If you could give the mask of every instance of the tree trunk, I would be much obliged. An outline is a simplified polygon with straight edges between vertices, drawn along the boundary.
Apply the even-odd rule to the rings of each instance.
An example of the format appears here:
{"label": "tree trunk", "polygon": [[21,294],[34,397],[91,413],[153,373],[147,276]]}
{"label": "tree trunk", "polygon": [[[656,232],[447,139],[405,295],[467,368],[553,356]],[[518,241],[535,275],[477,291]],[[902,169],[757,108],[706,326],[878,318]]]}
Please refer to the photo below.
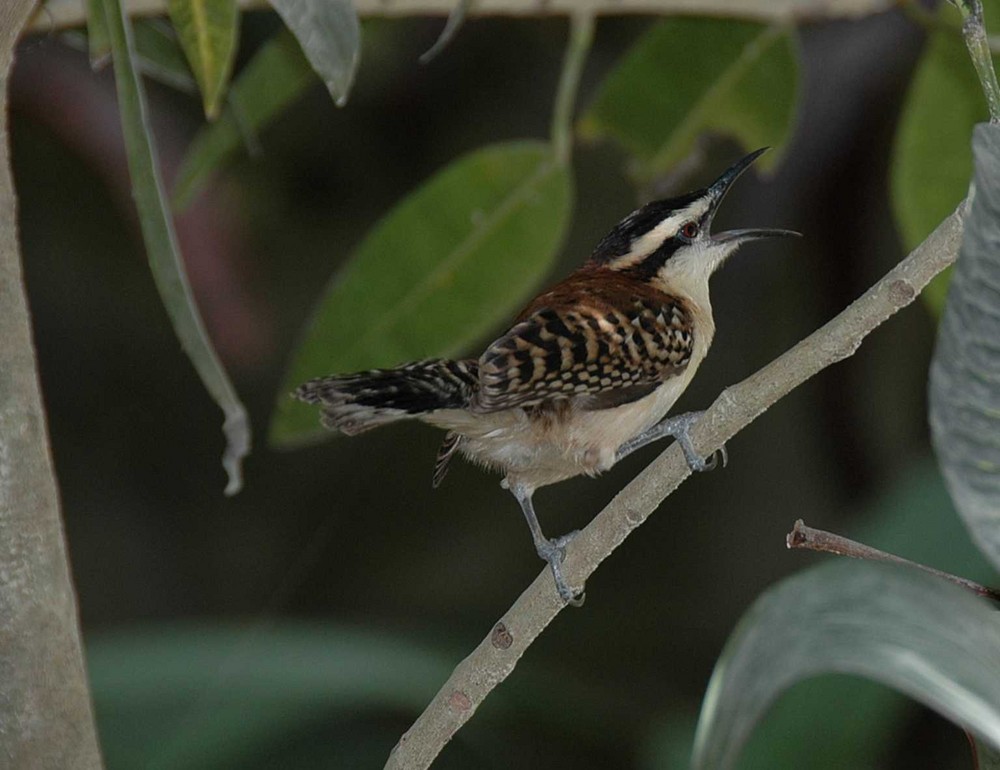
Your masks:
{"label": "tree trunk", "polygon": [[75,596],[71,584],[56,484],[51,461],[18,250],[16,200],[11,173],[7,107],[7,90],[16,41],[34,6],[33,0],[0,0],[0,766],[14,768],[78,768],[96,770],[101,766],[80,641]]}

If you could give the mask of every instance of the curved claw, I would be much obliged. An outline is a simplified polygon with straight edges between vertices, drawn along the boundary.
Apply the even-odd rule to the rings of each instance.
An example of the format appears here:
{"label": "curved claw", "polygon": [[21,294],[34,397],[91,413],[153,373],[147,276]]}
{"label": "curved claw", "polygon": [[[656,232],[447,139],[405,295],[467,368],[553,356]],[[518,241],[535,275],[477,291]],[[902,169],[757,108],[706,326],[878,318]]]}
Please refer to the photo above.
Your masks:
{"label": "curved claw", "polygon": [[561,537],[544,541],[544,545],[540,543],[537,549],[539,556],[549,564],[558,593],[563,600],[572,606],[579,607],[583,605],[586,594],[582,591],[578,594],[567,584],[562,574],[561,564],[565,557],[565,546],[580,532],[576,530]]}
{"label": "curved claw", "polygon": [[716,469],[719,464],[719,460],[720,456],[723,469],[727,466],[728,460],[728,453],[724,445],[713,453],[706,459],[698,458],[701,463],[701,467],[696,467],[692,464],[692,469],[696,471],[710,471]]}

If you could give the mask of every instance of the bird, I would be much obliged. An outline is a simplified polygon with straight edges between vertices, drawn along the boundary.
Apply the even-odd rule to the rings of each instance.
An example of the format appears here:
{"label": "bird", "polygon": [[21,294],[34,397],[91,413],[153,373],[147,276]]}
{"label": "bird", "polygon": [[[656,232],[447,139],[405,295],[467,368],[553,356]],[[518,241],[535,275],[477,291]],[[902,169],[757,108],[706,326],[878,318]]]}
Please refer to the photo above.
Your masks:
{"label": "bird", "polygon": [[533,299],[478,358],[420,360],[392,368],[316,378],[297,387],[292,396],[320,407],[323,426],[350,436],[393,422],[415,419],[447,431],[436,458],[431,485],[440,485],[455,454],[504,475],[500,485],[514,495],[527,521],[537,554],[549,564],[560,599],[573,604],[582,604],[583,594],[570,588],[561,570],[566,546],[576,532],[551,540],[544,535],[531,500],[536,489],[580,475],[597,476],[643,446],[670,436],[679,444],[692,471],[712,470],[717,464],[716,454],[702,459],[691,444],[690,430],[703,412],[666,416],[690,383],[709,350],[715,331],[708,279],[740,246],[758,239],[800,235],[785,229],[740,229],[711,234],[711,224],[723,198],[740,175],[768,148],[762,148],[733,163],[709,186],[684,195],[644,204],[612,228],[581,267]]}

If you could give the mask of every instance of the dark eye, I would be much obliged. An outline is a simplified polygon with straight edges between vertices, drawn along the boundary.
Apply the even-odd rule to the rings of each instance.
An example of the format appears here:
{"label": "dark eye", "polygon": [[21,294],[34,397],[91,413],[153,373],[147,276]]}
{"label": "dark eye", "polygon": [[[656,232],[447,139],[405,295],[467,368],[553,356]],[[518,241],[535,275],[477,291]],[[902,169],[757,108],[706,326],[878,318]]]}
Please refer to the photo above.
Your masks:
{"label": "dark eye", "polygon": [[690,240],[694,239],[699,233],[700,228],[696,222],[689,222],[681,227],[680,233],[685,239]]}

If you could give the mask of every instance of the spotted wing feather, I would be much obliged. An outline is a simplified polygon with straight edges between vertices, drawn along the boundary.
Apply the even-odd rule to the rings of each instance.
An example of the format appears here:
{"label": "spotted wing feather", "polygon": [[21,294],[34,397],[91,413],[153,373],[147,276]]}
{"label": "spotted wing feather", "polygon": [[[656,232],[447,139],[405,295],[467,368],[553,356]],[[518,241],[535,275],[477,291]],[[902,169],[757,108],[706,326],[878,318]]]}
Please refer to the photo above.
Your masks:
{"label": "spotted wing feather", "polygon": [[576,303],[564,308],[542,307],[535,310],[489,347],[479,361],[480,388],[475,400],[479,410],[492,411],[517,407],[530,408],[550,402],[575,399],[582,408],[606,408],[641,398],[666,380],[684,370],[692,354],[693,342],[690,314],[681,302],[664,296],[663,300],[635,295],[612,305]]}

